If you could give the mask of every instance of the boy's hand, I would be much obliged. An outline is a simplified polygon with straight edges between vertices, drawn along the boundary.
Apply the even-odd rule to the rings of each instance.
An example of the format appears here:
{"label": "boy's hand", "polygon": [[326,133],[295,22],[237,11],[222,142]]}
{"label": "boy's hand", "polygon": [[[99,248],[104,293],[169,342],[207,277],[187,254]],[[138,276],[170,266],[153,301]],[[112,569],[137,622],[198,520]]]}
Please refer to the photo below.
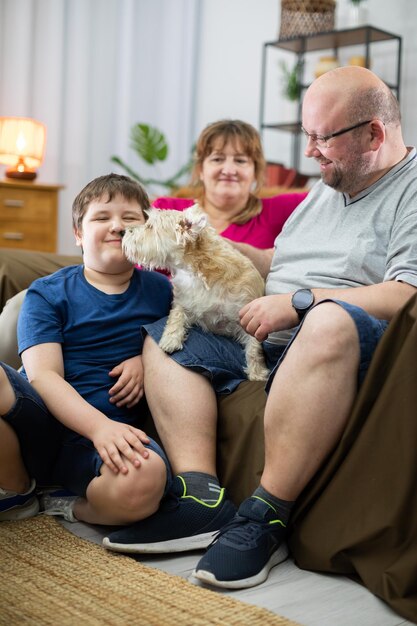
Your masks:
{"label": "boy's hand", "polygon": [[121,423],[109,419],[104,421],[96,431],[93,438],[93,443],[101,458],[106,465],[116,474],[120,472],[127,475],[128,468],[122,457],[124,457],[130,461],[134,467],[139,468],[141,465],[141,456],[145,459],[149,457],[149,453],[148,449],[144,447],[143,443],[149,443],[149,439],[143,431],[127,424]]}
{"label": "boy's hand", "polygon": [[114,377],[118,377],[117,381],[109,391],[111,403],[119,407],[124,406],[130,408],[137,404],[144,394],[143,381],[144,380],[143,371],[142,359],[139,355],[124,361],[115,367],[109,372],[109,376]]}

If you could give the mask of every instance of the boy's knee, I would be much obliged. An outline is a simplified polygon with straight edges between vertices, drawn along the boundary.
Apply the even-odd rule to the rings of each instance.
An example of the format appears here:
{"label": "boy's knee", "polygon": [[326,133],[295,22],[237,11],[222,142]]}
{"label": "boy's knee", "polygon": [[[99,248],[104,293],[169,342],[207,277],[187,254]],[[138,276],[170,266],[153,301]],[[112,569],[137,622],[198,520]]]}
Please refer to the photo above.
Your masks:
{"label": "boy's knee", "polygon": [[142,460],[142,465],[138,468],[134,468],[130,465],[128,474],[116,478],[117,488],[113,490],[114,505],[119,511],[125,522],[131,522],[140,520],[145,518],[157,511],[164,492],[167,476],[166,466],[162,458],[156,453],[150,450],[149,458]]}
{"label": "boy's knee", "polygon": [[26,290],[17,294],[7,301],[0,315],[0,360],[17,369],[21,366],[21,360],[18,353],[17,338],[17,322],[19,313],[26,291]]}
{"label": "boy's knee", "polygon": [[0,366],[0,415],[5,415],[14,405],[16,400],[16,396],[4,369]]}

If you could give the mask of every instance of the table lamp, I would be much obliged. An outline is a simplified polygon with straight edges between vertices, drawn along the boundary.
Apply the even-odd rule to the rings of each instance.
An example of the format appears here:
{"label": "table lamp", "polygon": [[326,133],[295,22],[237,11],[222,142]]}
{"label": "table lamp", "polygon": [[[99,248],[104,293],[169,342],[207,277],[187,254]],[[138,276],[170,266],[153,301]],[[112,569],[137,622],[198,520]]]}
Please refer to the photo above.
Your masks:
{"label": "table lamp", "polygon": [[35,179],[37,174],[36,170],[43,161],[46,133],[46,126],[40,122],[30,118],[20,117],[0,117],[0,163],[4,164],[9,166],[5,173],[6,178],[29,180]]}

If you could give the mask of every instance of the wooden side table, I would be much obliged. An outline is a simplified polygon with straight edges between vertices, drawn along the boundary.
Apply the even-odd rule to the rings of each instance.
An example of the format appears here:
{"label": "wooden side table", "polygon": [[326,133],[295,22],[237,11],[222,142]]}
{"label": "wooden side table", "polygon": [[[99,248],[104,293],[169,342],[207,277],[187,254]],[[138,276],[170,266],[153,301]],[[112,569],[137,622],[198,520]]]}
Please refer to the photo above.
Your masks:
{"label": "wooden side table", "polygon": [[15,181],[1,180],[0,185],[0,247],[16,248],[48,252],[56,252],[57,243],[58,193],[62,186],[36,183],[23,181]]}

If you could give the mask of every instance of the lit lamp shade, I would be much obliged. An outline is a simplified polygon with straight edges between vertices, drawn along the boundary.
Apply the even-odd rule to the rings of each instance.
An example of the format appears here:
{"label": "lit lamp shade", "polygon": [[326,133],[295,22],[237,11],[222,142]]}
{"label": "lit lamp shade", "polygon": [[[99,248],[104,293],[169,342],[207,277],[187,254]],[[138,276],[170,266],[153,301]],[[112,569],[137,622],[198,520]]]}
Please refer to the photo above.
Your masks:
{"label": "lit lamp shade", "polygon": [[46,135],[46,129],[45,125],[33,119],[21,117],[0,117],[0,163],[10,166],[5,173],[6,177],[30,180],[36,179],[36,170],[41,164],[43,160]]}

